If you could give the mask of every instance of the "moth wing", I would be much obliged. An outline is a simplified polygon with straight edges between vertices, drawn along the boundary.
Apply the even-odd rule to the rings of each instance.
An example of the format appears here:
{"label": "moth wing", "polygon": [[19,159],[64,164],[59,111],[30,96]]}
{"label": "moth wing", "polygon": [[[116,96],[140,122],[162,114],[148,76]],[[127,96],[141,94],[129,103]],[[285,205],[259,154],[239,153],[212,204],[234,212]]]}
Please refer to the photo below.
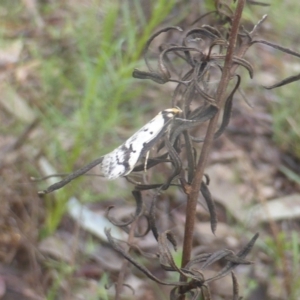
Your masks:
{"label": "moth wing", "polygon": [[160,114],[159,114],[145,125],[138,131],[129,138],[124,144],[126,147],[135,151],[141,150],[146,144],[150,142],[157,136],[158,136],[164,127],[165,123],[164,117]]}
{"label": "moth wing", "polygon": [[110,153],[104,156],[103,162],[101,164],[101,168],[104,176],[109,179],[114,179],[129,174],[133,169],[144,151],[148,149],[147,146],[150,146],[152,141],[161,134],[166,124],[171,118],[165,120],[164,115],[160,113],[154,118],[150,121],[134,134],[119,147]]}
{"label": "moth wing", "polygon": [[106,178],[111,179],[109,180],[115,179],[123,175],[127,172],[126,164],[124,164],[126,158],[124,157],[126,156],[124,152],[120,150],[121,146],[113,151],[104,156],[104,158],[100,166],[103,174]]}

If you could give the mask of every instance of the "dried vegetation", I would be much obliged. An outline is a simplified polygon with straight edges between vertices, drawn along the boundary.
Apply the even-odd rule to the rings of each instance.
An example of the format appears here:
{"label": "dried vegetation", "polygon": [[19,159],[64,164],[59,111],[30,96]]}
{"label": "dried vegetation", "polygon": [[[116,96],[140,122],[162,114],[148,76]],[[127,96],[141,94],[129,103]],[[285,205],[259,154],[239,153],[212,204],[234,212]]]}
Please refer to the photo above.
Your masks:
{"label": "dried vegetation", "polygon": [[[264,45],[298,58],[299,54],[291,49],[257,37],[263,28],[266,16],[255,24],[244,26],[242,17],[245,1],[239,0],[233,7],[224,1],[215,1],[215,11],[207,13],[193,22],[181,21],[180,26],[162,27],[148,38],[143,54],[145,65],[133,70],[133,78],[154,81],[154,87],[171,83],[172,99],[159,104],[162,108],[179,107],[182,111],[148,158],[136,166],[125,182],[121,179],[117,187],[124,186],[132,191],[135,206],[128,201],[121,205],[119,199],[108,198],[100,203],[83,206],[74,198],[66,202],[68,215],[63,217],[56,232],[46,237],[39,230],[45,220],[45,212],[52,204],[53,198],[38,198],[33,184],[27,179],[33,168],[23,161],[31,161],[34,166],[41,153],[33,153],[32,143],[40,136],[39,121],[32,115],[30,105],[16,95],[12,97],[22,111],[18,116],[9,105],[1,114],[2,122],[11,122],[8,117],[23,118],[29,125],[1,137],[9,139],[1,149],[1,175],[5,183],[2,190],[0,233],[1,259],[0,295],[4,297],[11,293],[15,299],[59,299],[224,299],[294,299],[300,295],[296,275],[299,262],[299,237],[295,234],[290,235],[284,226],[296,232],[299,226],[295,212],[300,205],[298,187],[290,183],[279,172],[281,155],[271,141],[271,118],[257,94],[244,93],[242,87],[255,73],[255,59],[245,58],[246,52],[257,45]],[[39,62],[21,59],[21,49],[15,61],[3,60],[1,73],[12,86],[19,85],[20,93],[25,95],[38,82],[34,71]],[[50,193],[93,168],[100,161],[96,160],[79,171],[44,191]],[[39,32],[43,31],[45,22],[31,1],[24,1],[33,17]],[[274,84],[266,84],[266,90],[282,87],[299,79],[299,75],[293,75]],[[247,102],[236,103],[241,94],[248,101],[253,98],[256,106],[251,112]],[[281,213],[271,211],[275,200],[282,205]],[[12,94],[7,84],[0,87],[3,93]],[[246,1],[259,7],[265,3]],[[258,238],[257,230],[261,232],[261,241],[255,244]],[[294,194],[283,201],[280,196]],[[259,200],[259,205],[253,206],[253,199]],[[250,252],[254,253],[251,260],[246,257]],[[111,225],[107,225],[104,220],[109,220]]]}

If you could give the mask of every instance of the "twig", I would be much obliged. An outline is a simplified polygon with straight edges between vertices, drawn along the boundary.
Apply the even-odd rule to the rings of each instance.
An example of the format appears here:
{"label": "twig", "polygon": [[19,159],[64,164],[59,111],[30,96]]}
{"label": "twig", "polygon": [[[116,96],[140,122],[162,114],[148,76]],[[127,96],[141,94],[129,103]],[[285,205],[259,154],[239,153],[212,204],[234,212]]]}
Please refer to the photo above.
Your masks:
{"label": "twig", "polygon": [[[193,180],[188,198],[186,213],[185,233],[184,236],[182,260],[182,267],[184,267],[190,260],[192,248],[195,217],[196,207],[205,166],[212,144],[215,131],[217,127],[219,112],[211,119],[208,127],[207,132],[196,170],[194,180]],[[219,108],[224,104],[226,99],[225,94],[231,75],[231,71],[232,63],[239,27],[240,20],[245,2],[245,0],[239,0],[237,6],[233,19],[231,32],[229,39],[229,45],[227,49],[224,66],[220,83],[218,87],[216,97]],[[186,296],[182,295],[180,300],[184,300]],[[186,280],[181,276],[181,282]]]}

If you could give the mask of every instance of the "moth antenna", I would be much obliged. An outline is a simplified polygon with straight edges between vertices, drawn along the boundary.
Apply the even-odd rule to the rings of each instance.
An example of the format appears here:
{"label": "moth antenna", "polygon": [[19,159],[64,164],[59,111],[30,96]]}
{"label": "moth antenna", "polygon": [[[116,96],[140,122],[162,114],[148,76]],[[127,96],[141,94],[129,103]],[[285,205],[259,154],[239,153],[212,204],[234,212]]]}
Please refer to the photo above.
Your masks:
{"label": "moth antenna", "polygon": [[53,177],[64,177],[69,175],[71,173],[56,173],[58,174],[53,174],[42,177],[37,177],[39,178],[34,177],[30,177],[30,180],[34,182],[37,182],[46,180]]}
{"label": "moth antenna", "polygon": [[49,193],[59,189],[61,188],[76,178],[84,174],[97,165],[98,165],[101,163],[102,163],[104,157],[103,156],[99,158],[98,158],[82,168],[81,168],[76,171],[72,173],[71,173],[62,180],[50,186],[45,190],[41,191],[38,192],[38,195],[42,196]]}

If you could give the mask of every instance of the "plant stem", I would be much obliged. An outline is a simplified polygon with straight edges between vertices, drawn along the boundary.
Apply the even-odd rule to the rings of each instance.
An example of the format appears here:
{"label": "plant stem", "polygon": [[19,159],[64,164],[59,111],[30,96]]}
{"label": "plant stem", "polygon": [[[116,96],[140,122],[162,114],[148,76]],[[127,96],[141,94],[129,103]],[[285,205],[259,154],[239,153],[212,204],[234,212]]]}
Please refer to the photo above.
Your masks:
{"label": "plant stem", "polygon": [[[205,138],[202,150],[199,159],[194,178],[191,184],[191,188],[188,197],[186,212],[186,219],[182,259],[182,267],[184,267],[190,260],[193,241],[193,237],[195,218],[196,207],[199,195],[200,188],[207,160],[212,144],[218,121],[219,111],[210,121]],[[226,90],[231,77],[232,60],[234,53],[241,16],[245,2],[245,0],[238,0],[237,7],[233,19],[232,27],[229,39],[229,44],[227,51],[223,70],[219,86],[217,90],[216,98],[219,108],[224,105],[226,98]],[[186,281],[186,279],[181,276],[180,281]],[[185,298],[184,294],[181,299],[182,300],[186,299]]]}

